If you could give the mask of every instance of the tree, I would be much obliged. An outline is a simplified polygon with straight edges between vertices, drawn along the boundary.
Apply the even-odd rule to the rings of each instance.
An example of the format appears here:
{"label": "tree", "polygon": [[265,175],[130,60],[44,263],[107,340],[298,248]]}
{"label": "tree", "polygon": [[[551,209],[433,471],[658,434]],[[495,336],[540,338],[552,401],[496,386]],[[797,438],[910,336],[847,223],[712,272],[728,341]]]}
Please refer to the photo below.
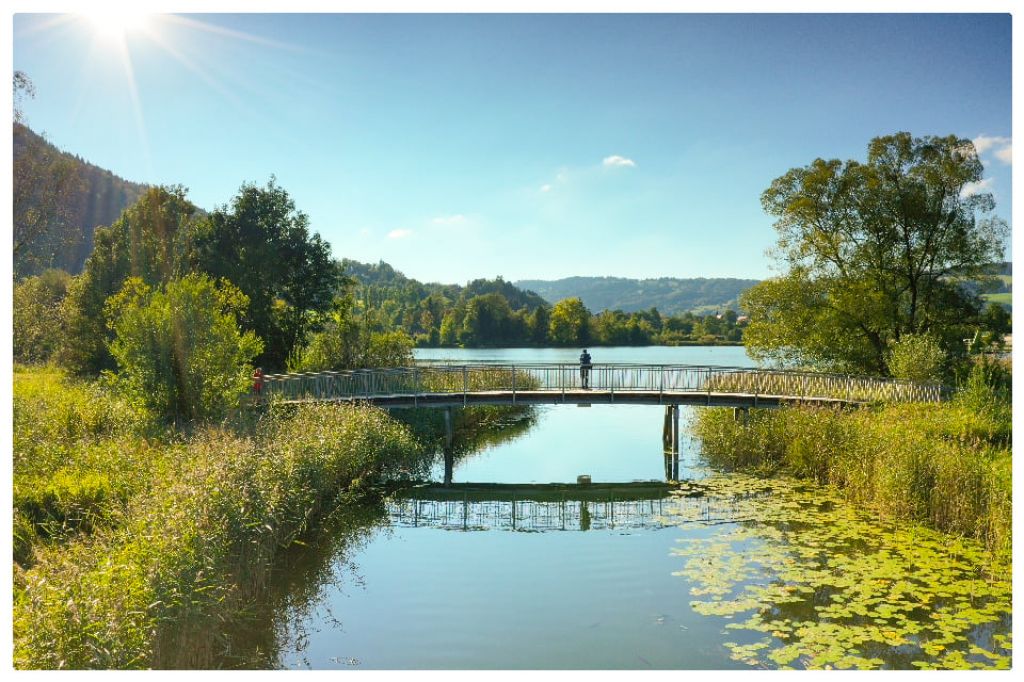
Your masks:
{"label": "tree", "polygon": [[741,308],[749,312],[751,322],[744,336],[749,353],[757,359],[819,365],[849,371],[888,373],[888,348],[906,334],[932,334],[947,355],[962,354],[965,328],[978,320],[980,299],[958,283],[965,278],[985,278],[987,266],[1001,259],[1007,234],[1005,221],[989,216],[994,206],[992,195],[973,191],[982,178],[982,166],[971,141],[953,136],[913,138],[908,132],[872,139],[866,163],[820,159],[777,178],[762,196],[762,206],[776,218],[777,254],[786,273],[760,283],[741,296]]}
{"label": "tree", "polygon": [[220,416],[249,389],[253,358],[262,351],[262,342],[251,332],[242,333],[237,326],[237,315],[248,303],[244,294],[227,282],[216,284],[204,274],[190,274],[183,278],[169,281],[163,289],[154,289],[139,278],[129,278],[120,291],[107,302],[107,318],[115,338],[108,344],[118,367],[117,373],[109,376],[130,400],[160,415],[189,421]]}
{"label": "tree", "polygon": [[113,334],[107,322],[105,304],[108,298],[119,291],[128,278],[133,277],[154,288],[184,274],[190,231],[198,209],[186,199],[186,190],[180,186],[150,188],[136,204],[124,211],[110,227],[97,229],[94,238],[94,247],[82,273],[71,284],[64,306],[64,315],[67,328],[66,342],[60,353],[60,361],[77,374],[94,374],[115,368],[115,364],[107,345]]}
{"label": "tree", "polygon": [[1010,314],[1002,305],[993,302],[988,304],[982,316],[982,324],[984,328],[997,336],[1001,336],[1012,332],[1012,318]]}
{"label": "tree", "polygon": [[14,134],[17,152],[14,156],[12,172],[13,198],[12,243],[15,277],[22,276],[52,265],[55,257],[63,247],[77,239],[77,231],[72,229],[74,200],[84,183],[74,163],[60,154],[41,137],[18,133],[24,130],[21,103],[25,97],[35,97],[34,85],[24,72],[15,71],[13,80],[14,94]]}
{"label": "tree", "polygon": [[553,308],[550,315],[549,338],[553,344],[565,346],[583,346],[590,343],[590,312],[579,297],[560,300]]}
{"label": "tree", "polygon": [[529,318],[529,329],[530,339],[535,345],[542,346],[546,344],[548,340],[548,334],[550,323],[550,315],[551,309],[546,305],[538,305]]}
{"label": "tree", "polygon": [[365,318],[357,319],[353,307],[354,301],[351,295],[336,298],[333,310],[322,330],[311,334],[308,344],[289,360],[288,369],[293,372],[310,372],[329,371],[369,367],[386,367],[410,365],[413,360],[413,342],[410,336],[403,331],[380,332],[372,330],[372,323]]}
{"label": "tree", "polygon": [[48,270],[39,275],[27,278],[15,286],[13,293],[13,353],[15,361],[29,363],[45,362],[50,359],[62,343],[64,326],[61,311],[61,304],[67,292],[71,277],[68,273],[60,270]]}
{"label": "tree", "polygon": [[192,268],[230,281],[249,297],[249,306],[240,320],[244,328],[253,331],[265,341],[265,350],[259,361],[269,367],[283,368],[289,355],[303,346],[309,333],[317,328],[321,315],[330,309],[335,292],[342,279],[341,267],[330,258],[330,246],[316,233],[310,233],[308,215],[297,210],[288,193],[272,178],[264,188],[245,183],[230,205],[216,209],[197,226],[191,254]]}
{"label": "tree", "polygon": [[463,345],[472,346],[504,344],[515,340],[510,337],[512,311],[506,298],[497,292],[473,297],[467,301],[462,330],[459,335],[459,340]]}
{"label": "tree", "polygon": [[35,94],[35,87],[31,80],[25,72],[16,69],[13,74],[13,87],[14,123],[22,123],[24,118],[22,107],[22,103],[25,97],[34,98]]}

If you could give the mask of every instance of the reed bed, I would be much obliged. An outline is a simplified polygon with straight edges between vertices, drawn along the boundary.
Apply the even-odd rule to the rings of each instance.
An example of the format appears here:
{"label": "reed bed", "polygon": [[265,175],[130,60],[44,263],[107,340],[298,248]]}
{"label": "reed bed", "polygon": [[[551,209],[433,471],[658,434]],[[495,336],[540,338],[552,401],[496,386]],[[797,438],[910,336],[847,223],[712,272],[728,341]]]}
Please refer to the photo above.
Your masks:
{"label": "reed bed", "polygon": [[1011,547],[1011,418],[1008,399],[977,397],[977,392],[964,391],[949,403],[885,405],[850,410],[806,407],[751,411],[747,420],[736,420],[731,409],[698,409],[692,428],[701,442],[703,455],[711,466],[768,473],[782,471],[839,488],[847,499],[873,510],[887,519],[923,522],[941,530],[982,539],[994,553],[1009,555]]}
{"label": "reed bed", "polygon": [[209,425],[186,435],[160,428],[99,388],[45,372],[17,372],[15,379],[15,499],[14,666],[21,669],[74,669],[181,668],[207,665],[219,644],[217,635],[264,587],[276,554],[310,529],[346,495],[355,494],[386,467],[418,456],[422,447],[408,428],[377,409],[363,406],[321,405],[283,411],[272,409],[248,429]]}

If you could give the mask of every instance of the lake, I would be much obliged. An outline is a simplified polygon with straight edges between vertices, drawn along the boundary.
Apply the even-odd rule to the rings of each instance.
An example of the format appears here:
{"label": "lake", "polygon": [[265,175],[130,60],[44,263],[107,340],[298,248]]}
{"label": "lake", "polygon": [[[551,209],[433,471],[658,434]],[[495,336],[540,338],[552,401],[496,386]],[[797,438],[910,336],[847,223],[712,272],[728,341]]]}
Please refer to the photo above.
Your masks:
{"label": "lake", "polygon": [[[930,633],[930,614],[963,607],[956,597],[937,596],[926,613],[874,599],[864,625],[856,614],[821,616],[820,605],[860,603],[806,562],[816,554],[800,544],[831,543],[832,559],[846,555],[895,557],[887,572],[902,572],[898,541],[890,548],[885,530],[835,497],[791,483],[766,484],[718,475],[702,467],[696,442],[684,436],[678,459],[664,454],[662,437],[664,408],[632,405],[552,405],[519,410],[519,426],[506,437],[483,441],[457,457],[446,493],[428,485],[338,519],[286,557],[257,626],[236,638],[240,658],[225,665],[326,669],[712,669],[819,665],[823,660],[858,667],[910,667]],[[972,586],[970,607],[983,616],[928,660],[962,648],[968,662],[990,663],[1008,652],[1001,637],[1009,630],[1008,590],[988,584],[988,593]],[[594,362],[751,366],[741,347],[591,348]],[[579,349],[417,349],[417,359],[462,362],[576,363]],[[847,629],[826,632],[821,658],[790,656],[786,647],[796,630],[809,631],[835,623]],[[964,580],[977,581],[977,567],[946,557],[943,538],[933,540],[933,563],[961,566]],[[779,537],[780,510],[800,515],[783,523],[788,529],[815,515],[822,520],[798,536]],[[669,476],[707,486],[694,498],[664,491]],[[431,482],[444,481],[444,461],[440,453],[428,471]],[[779,620],[766,641],[759,614],[774,614]],[[574,485],[581,474],[592,480],[588,499]],[[756,520],[761,510],[772,510],[772,520]],[[814,528],[826,528],[831,535],[823,541]],[[906,584],[916,584],[913,571],[907,568]],[[682,408],[683,423],[695,408]],[[970,652],[974,645],[994,658]]]}
{"label": "lake", "polygon": [[[676,347],[652,346],[648,347],[595,347],[589,349],[594,363],[672,364],[711,365],[738,367],[751,367],[755,364],[747,357],[744,346],[680,346]],[[581,349],[563,348],[454,349],[450,348],[419,348],[415,350],[416,360],[476,363],[525,363],[536,364],[559,363],[578,363]]]}

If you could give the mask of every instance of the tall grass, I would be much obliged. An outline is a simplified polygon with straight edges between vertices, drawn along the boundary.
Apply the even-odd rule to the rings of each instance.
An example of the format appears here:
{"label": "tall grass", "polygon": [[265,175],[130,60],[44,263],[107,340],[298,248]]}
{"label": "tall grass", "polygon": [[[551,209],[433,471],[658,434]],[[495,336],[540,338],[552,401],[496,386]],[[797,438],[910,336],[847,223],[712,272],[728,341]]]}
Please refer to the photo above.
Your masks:
{"label": "tall grass", "polygon": [[16,552],[14,601],[14,663],[17,668],[179,668],[209,665],[221,631],[265,586],[276,555],[310,528],[346,494],[352,494],[387,465],[417,455],[421,447],[406,427],[370,407],[324,405],[268,414],[249,430],[212,426],[186,436],[157,429],[100,389],[52,374],[18,372],[15,381],[15,512]]}
{"label": "tall grass", "polygon": [[1008,398],[995,384],[975,372],[952,403],[891,405],[845,411],[826,408],[789,408],[751,411],[746,423],[734,419],[731,409],[704,409],[697,412],[693,426],[705,457],[712,466],[766,472],[782,471],[841,488],[847,498],[892,519],[925,522],[941,530],[982,539],[995,553],[1009,554],[1011,547],[1011,418]]}

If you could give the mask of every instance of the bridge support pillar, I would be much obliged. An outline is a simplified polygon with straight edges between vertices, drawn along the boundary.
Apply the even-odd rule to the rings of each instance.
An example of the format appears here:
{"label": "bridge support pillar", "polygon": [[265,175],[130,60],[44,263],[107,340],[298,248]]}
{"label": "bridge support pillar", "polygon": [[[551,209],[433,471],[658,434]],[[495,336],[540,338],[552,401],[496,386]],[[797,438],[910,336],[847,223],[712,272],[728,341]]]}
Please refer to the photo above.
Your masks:
{"label": "bridge support pillar", "polygon": [[666,405],[665,412],[663,434],[663,441],[665,456],[665,472],[666,480],[678,480],[679,470],[680,437],[679,420],[679,405]]}
{"label": "bridge support pillar", "polygon": [[451,448],[453,441],[452,414],[452,409],[450,406],[445,408],[444,412],[445,430],[445,445],[447,449]]}
{"label": "bridge support pillar", "polygon": [[445,485],[451,485],[453,478],[453,468],[454,464],[453,457],[453,443],[452,408],[449,406],[444,409],[445,433],[445,444],[443,449],[444,459],[444,481]]}
{"label": "bridge support pillar", "polygon": [[453,467],[454,463],[453,450],[450,446],[444,448],[444,485],[451,485],[453,481]]}

